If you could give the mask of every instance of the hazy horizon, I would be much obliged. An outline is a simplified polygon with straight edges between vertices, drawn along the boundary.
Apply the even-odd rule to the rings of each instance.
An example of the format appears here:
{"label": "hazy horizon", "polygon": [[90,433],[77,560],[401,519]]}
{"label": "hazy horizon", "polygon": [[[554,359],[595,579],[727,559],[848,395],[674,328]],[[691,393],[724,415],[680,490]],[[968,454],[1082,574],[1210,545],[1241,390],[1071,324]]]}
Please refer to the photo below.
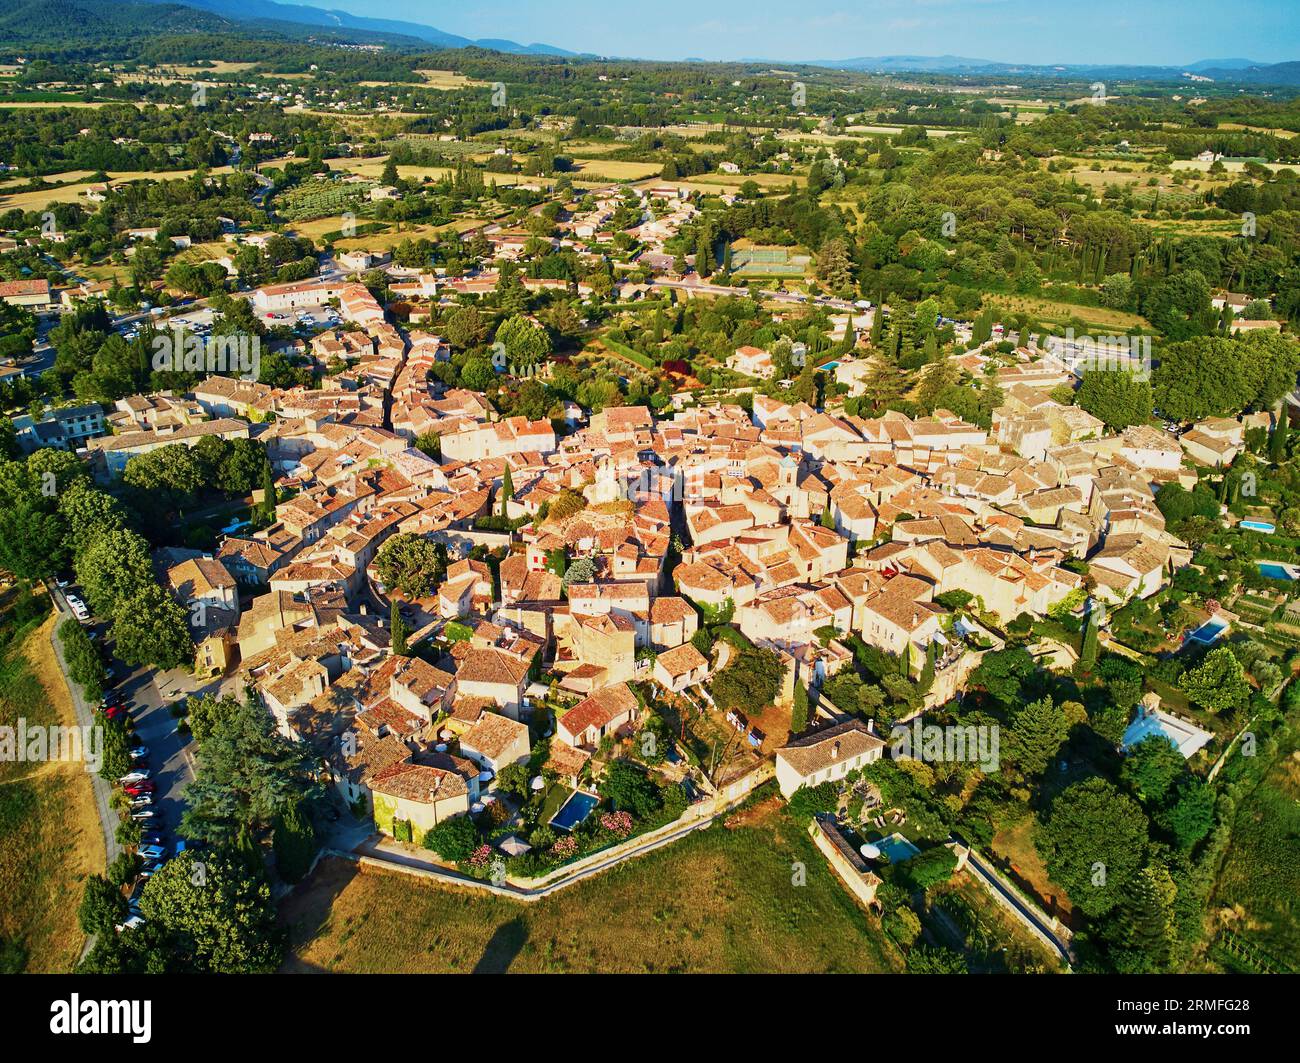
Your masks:
{"label": "hazy horizon", "polygon": [[1153,65],[1174,66],[1209,59],[1245,58],[1267,63],[1300,59],[1300,4],[1295,0],[1245,0],[1230,6],[1211,0],[1150,0],[1143,6],[1127,0],[1094,0],[1088,5],[1055,0],[837,0],[814,12],[790,0],[662,0],[652,7],[611,8],[607,0],[553,0],[545,4],[520,0],[495,0],[487,6],[469,7],[440,0],[392,0],[380,11],[363,0],[330,0],[318,6],[339,8],[355,15],[412,21],[469,38],[505,38],[524,44],[541,43],[580,52],[659,60],[703,59],[844,60],[863,56],[951,54],[1008,63]]}

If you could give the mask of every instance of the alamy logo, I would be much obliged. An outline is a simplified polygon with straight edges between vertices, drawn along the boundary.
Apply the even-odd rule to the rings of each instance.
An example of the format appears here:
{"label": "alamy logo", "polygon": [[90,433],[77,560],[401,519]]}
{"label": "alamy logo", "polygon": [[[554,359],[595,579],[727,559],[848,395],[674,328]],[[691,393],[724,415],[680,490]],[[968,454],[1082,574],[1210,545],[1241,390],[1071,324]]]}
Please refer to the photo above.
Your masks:
{"label": "alamy logo", "polygon": [[97,772],[102,764],[103,740],[102,728],[95,726],[29,725],[24,717],[19,717],[16,726],[6,725],[0,727],[0,762],[37,763],[60,761],[65,762],[85,762],[87,772]]}
{"label": "alamy logo", "polygon": [[912,759],[927,763],[976,763],[986,775],[1000,770],[1000,727],[980,725],[957,726],[924,725],[919,717],[909,726],[900,723],[891,730],[889,748],[892,759]]}
{"label": "alamy logo", "polygon": [[1088,371],[1114,371],[1130,373],[1136,380],[1150,380],[1152,368],[1152,342],[1150,336],[1076,336],[1072,327],[1068,327],[1063,337],[1049,337],[1046,343],[1048,351],[1067,366],[1069,371],[1079,376]]}
{"label": "alamy logo", "polygon": [[56,1000],[51,1003],[50,1031],[54,1034],[107,1035],[130,1035],[134,1043],[145,1044],[151,1040],[151,1001],[119,1000],[83,1000],[74,992],[68,1000]]}
{"label": "alamy logo", "polygon": [[204,338],[177,328],[171,333],[162,333],[154,338],[152,366],[156,372],[181,372],[215,374],[257,381],[260,370],[260,337],[241,333]]}

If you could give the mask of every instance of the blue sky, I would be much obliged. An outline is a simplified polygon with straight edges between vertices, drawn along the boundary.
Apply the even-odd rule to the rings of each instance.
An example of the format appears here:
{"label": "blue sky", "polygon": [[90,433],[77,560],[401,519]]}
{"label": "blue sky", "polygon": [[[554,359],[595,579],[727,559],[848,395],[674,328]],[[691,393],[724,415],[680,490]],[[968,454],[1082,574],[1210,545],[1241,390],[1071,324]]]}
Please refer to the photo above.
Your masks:
{"label": "blue sky", "polygon": [[321,7],[339,7],[360,15],[410,20],[472,38],[508,38],[524,43],[541,42],[580,51],[644,58],[773,59],[830,59],[897,54],[932,55],[952,54],[1010,62],[1016,61],[1174,65],[1210,58],[1244,57],[1269,63],[1300,58],[1300,0],[829,0],[629,0],[483,0],[471,5],[462,0],[389,0],[381,6],[370,0],[303,0]]}

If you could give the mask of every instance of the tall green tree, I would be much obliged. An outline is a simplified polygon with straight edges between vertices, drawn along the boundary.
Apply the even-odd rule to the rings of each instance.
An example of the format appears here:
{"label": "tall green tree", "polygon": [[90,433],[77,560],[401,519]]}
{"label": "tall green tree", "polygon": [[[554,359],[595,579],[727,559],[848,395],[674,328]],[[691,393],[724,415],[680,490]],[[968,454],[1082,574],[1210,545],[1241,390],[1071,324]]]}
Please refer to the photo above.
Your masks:
{"label": "tall green tree", "polygon": [[1048,697],[1027,704],[1017,715],[1012,724],[1009,744],[1012,758],[1026,776],[1034,778],[1040,777],[1058,754],[1069,734],[1069,724],[1061,707],[1055,704],[1052,698]]}

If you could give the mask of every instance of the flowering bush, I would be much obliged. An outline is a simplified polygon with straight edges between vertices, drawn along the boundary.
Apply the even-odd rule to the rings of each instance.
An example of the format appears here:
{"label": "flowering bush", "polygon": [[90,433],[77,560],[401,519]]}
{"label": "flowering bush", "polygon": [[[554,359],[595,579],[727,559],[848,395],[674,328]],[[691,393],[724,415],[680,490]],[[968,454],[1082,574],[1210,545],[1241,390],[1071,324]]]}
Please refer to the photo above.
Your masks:
{"label": "flowering bush", "polygon": [[1222,607],[1220,602],[1216,599],[1208,599],[1205,604],[1208,613],[1212,616],[1216,615],[1220,612]]}
{"label": "flowering bush", "polygon": [[467,862],[470,867],[476,870],[483,870],[487,868],[490,862],[491,852],[490,846],[486,844],[482,844],[472,853]]}
{"label": "flowering bush", "polygon": [[577,839],[570,835],[567,835],[558,839],[552,847],[551,851],[555,856],[566,859],[576,854],[578,847]]}
{"label": "flowering bush", "polygon": [[630,814],[625,811],[617,811],[603,814],[600,819],[601,826],[605,830],[621,838],[626,838],[632,831],[632,820]]}

